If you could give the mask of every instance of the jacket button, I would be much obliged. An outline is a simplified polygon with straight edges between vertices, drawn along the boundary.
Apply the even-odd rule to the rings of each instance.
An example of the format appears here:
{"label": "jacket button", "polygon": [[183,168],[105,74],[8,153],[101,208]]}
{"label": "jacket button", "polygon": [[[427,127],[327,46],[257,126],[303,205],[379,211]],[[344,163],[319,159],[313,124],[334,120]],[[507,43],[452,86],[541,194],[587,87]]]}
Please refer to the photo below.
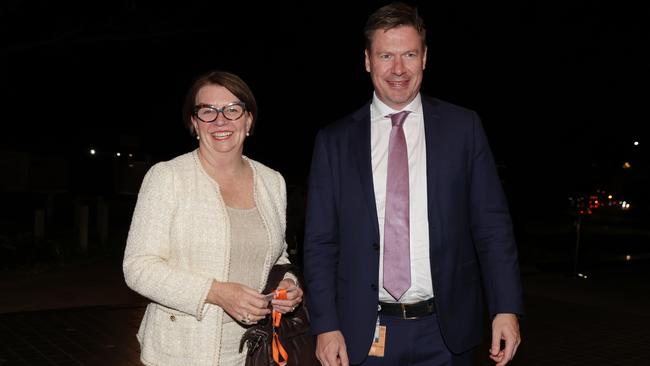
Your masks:
{"label": "jacket button", "polygon": [[378,243],[377,244],[376,242],[372,244],[373,249],[375,250],[379,250],[380,247]]}
{"label": "jacket button", "polygon": [[377,291],[377,285],[375,284],[371,284],[371,288],[373,291]]}
{"label": "jacket button", "polygon": [[174,322],[176,319],[175,315],[170,315],[170,321]]}

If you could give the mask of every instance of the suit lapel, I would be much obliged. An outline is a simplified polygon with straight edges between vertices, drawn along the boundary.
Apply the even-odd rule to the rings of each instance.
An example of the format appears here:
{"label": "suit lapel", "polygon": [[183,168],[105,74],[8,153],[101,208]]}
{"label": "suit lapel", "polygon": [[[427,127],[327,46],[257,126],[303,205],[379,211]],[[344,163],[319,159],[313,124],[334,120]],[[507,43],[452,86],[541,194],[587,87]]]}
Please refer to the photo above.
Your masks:
{"label": "suit lapel", "polygon": [[[426,163],[427,185],[427,199],[429,227],[429,245],[430,257],[432,261],[439,257],[434,254],[440,251],[441,240],[439,240],[440,230],[440,222],[437,201],[437,177],[441,172],[440,164],[441,160],[440,148],[441,146],[439,127],[440,129],[439,121],[440,117],[436,101],[422,96],[426,145]],[[432,265],[432,270],[439,267]]]}
{"label": "suit lapel", "polygon": [[372,173],[371,151],[370,140],[370,102],[353,115],[354,122],[349,141],[350,145],[350,151],[354,152],[353,160],[357,166],[367,208],[373,224],[373,230],[378,241],[379,235],[377,212]]}

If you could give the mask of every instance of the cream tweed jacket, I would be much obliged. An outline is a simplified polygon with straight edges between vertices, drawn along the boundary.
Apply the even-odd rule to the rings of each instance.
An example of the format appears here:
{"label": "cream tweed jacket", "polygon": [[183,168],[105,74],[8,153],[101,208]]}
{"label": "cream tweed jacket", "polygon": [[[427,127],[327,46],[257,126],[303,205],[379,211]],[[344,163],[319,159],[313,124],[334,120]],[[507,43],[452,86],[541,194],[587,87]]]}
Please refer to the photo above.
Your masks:
{"label": "cream tweed jacket", "polygon": [[[214,279],[227,282],[230,265],[246,265],[229,263],[231,242],[229,217],[217,183],[205,172],[200,164],[197,150],[167,161],[155,164],[147,173],[141,186],[129,231],[123,264],[125,279],[129,287],[152,301],[147,308],[137,336],[141,346],[141,360],[147,365],[219,365],[221,346],[223,311],[220,307],[204,302]],[[289,263],[284,239],[286,223],[286,189],[284,180],[279,173],[253,160],[245,158],[252,168],[254,179],[254,198],[267,231],[270,245],[259,282],[261,291],[272,265]]]}

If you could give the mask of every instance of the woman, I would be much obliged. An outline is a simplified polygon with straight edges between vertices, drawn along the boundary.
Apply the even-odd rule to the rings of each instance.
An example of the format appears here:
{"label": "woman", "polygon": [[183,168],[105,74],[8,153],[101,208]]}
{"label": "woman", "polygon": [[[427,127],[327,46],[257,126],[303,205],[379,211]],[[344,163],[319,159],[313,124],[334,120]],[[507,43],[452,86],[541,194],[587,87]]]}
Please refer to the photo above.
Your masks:
{"label": "woman", "polygon": [[[246,352],[239,353],[239,343],[246,326],[263,319],[270,311],[267,307],[269,297],[260,294],[272,265],[289,263],[284,239],[286,202],[285,182],[279,173],[243,155],[243,144],[255,123],[257,107],[251,91],[240,78],[227,72],[215,71],[198,78],[187,94],[183,111],[186,126],[198,141],[198,149],[152,167],[143,180],[129,232],[123,265],[126,282],[134,290],[153,301],[147,308],[137,336],[141,346],[141,360],[148,365],[244,365]],[[290,289],[287,300],[271,300],[274,309],[284,313],[293,311],[302,300],[302,291],[291,274],[287,274],[277,287]]]}

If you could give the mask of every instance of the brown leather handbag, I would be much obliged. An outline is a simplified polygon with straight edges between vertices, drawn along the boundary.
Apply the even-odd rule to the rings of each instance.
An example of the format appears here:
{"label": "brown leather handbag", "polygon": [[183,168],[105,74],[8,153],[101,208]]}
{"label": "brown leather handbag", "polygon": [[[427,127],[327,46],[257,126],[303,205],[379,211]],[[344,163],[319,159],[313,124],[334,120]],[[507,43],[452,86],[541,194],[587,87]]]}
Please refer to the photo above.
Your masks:
{"label": "brown leather handbag", "polygon": [[[243,351],[244,345],[247,344],[248,348],[245,366],[274,366],[278,365],[295,366],[316,366],[321,365],[315,356],[316,340],[309,332],[309,316],[305,295],[303,301],[292,313],[282,314],[280,321],[280,325],[274,329],[271,315],[249,327],[241,338],[239,352]],[[269,293],[276,289],[286,272],[290,272],[298,277],[300,283],[304,284],[297,266],[290,264],[272,266],[263,294]],[[273,352],[274,330],[278,341],[286,352],[286,358],[281,356],[279,362],[274,361]],[[278,358],[276,346],[276,359]]]}

